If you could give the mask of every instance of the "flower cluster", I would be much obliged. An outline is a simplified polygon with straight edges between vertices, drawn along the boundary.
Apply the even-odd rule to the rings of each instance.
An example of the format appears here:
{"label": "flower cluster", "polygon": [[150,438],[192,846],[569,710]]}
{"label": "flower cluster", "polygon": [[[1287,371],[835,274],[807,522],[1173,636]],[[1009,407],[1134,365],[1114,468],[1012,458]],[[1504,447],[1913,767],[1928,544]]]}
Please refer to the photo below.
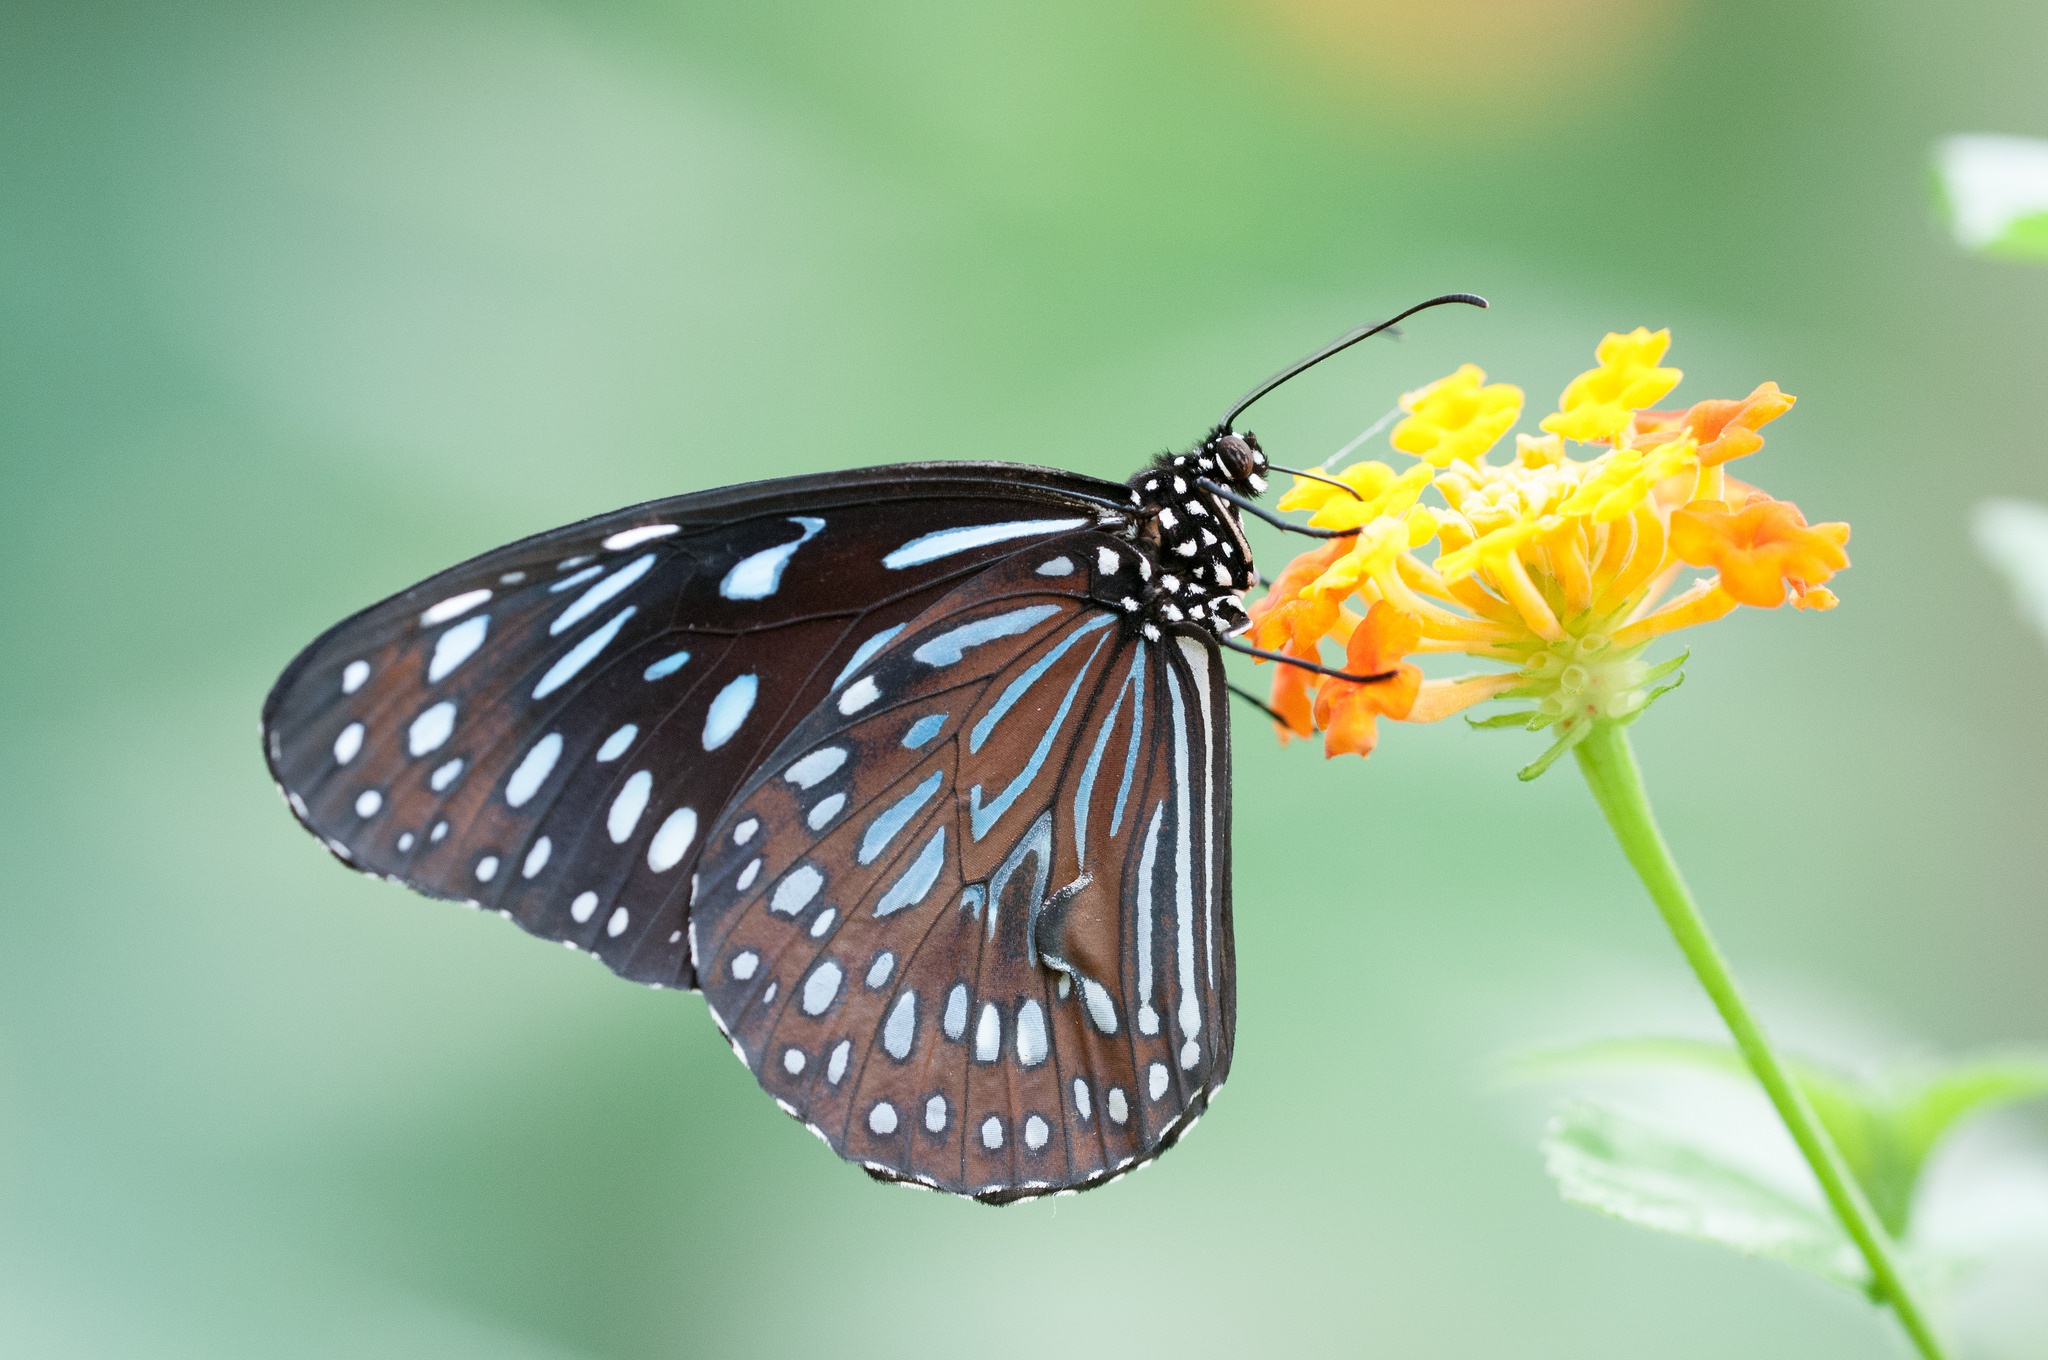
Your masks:
{"label": "flower cluster", "polygon": [[[1392,447],[1419,460],[1404,471],[1370,460],[1334,474],[1341,486],[1299,477],[1279,508],[1310,511],[1310,525],[1346,532],[1292,561],[1251,611],[1255,644],[1323,665],[1325,639],[1343,646],[1341,669],[1371,682],[1328,678],[1287,664],[1276,666],[1271,705],[1294,736],[1323,731],[1328,754],[1370,754],[1379,717],[1432,722],[1490,699],[1524,699],[1528,706],[1484,723],[1552,731],[1554,744],[1522,775],[1533,778],[1602,720],[1629,721],[1675,683],[1683,656],[1655,667],[1640,658],[1654,638],[1724,616],[1740,605],[1828,610],[1838,602],[1824,583],[1846,566],[1847,524],[1808,524],[1797,508],[1729,477],[1725,465],[1763,447],[1762,427],[1790,409],[1795,399],[1767,381],[1742,400],[1708,400],[1677,411],[1651,409],[1679,384],[1680,371],[1662,367],[1670,332],[1640,329],[1601,340],[1595,367],[1571,381],[1537,435],[1517,434],[1513,457],[1496,464],[1488,454],[1521,418],[1524,393],[1471,365],[1400,399],[1406,417],[1392,430]],[[1464,653],[1509,667],[1453,680],[1425,680],[1410,657],[1431,652]],[[1686,589],[1670,594],[1688,567],[1702,572]]]}

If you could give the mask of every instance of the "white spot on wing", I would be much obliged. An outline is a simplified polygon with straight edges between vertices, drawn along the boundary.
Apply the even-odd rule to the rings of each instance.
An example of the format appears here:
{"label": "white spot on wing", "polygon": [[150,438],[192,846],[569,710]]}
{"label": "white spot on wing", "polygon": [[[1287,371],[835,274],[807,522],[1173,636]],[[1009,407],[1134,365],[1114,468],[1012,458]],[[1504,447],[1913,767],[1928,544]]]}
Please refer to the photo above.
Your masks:
{"label": "white spot on wing", "polygon": [[836,961],[828,959],[817,967],[805,981],[800,1003],[805,1014],[815,1016],[823,1014],[836,999],[843,974]]}
{"label": "white spot on wing", "polygon": [[914,991],[906,991],[901,994],[892,1008],[884,1025],[883,1046],[890,1056],[900,1061],[907,1059],[912,1048],[915,1034],[917,996]]}
{"label": "white spot on wing", "polygon": [[348,764],[362,748],[365,732],[364,723],[352,722],[343,729],[336,737],[333,748],[334,756],[338,764]]}
{"label": "white spot on wing", "polygon": [[841,1081],[847,1070],[850,1054],[850,1040],[841,1040],[834,1048],[829,1057],[827,1073],[828,1081],[835,1085]]}
{"label": "white spot on wing", "polygon": [[452,734],[456,715],[456,704],[444,700],[428,708],[415,718],[408,730],[408,749],[415,758],[424,755],[442,746]]}
{"label": "white spot on wing", "polygon": [[946,1126],[947,1112],[947,1105],[943,1095],[934,1095],[926,1102],[924,1119],[927,1130],[934,1134],[942,1133]]}
{"label": "white spot on wing", "polygon": [[509,778],[505,794],[508,804],[516,808],[530,801],[556,765],[564,745],[561,733],[549,733],[530,749]]}
{"label": "white spot on wing", "polygon": [[610,551],[619,551],[678,532],[678,526],[671,524],[655,524],[624,530],[609,536],[601,542],[603,548]]}
{"label": "white spot on wing", "polygon": [[884,949],[875,957],[865,979],[866,985],[871,989],[879,989],[885,985],[893,972],[895,960],[893,952]]}
{"label": "white spot on wing", "polygon": [[344,694],[352,694],[359,690],[369,677],[372,669],[366,660],[356,660],[349,663],[344,669],[342,675],[342,689]]}
{"label": "white spot on wing", "polygon": [[751,980],[755,974],[760,962],[759,954],[749,950],[736,955],[731,962],[730,966],[733,977],[742,981]]}
{"label": "white spot on wing", "polygon": [[624,932],[629,924],[629,913],[625,907],[618,907],[612,914],[607,923],[606,930],[608,937],[616,938]]}
{"label": "white spot on wing", "polygon": [[383,802],[382,794],[378,790],[368,789],[359,794],[354,803],[354,809],[359,817],[366,818],[373,816],[381,809]]}
{"label": "white spot on wing", "polygon": [[429,783],[432,790],[436,792],[444,791],[461,775],[465,763],[460,757],[449,760],[435,769],[430,776]]}
{"label": "white spot on wing", "polygon": [[477,879],[483,882],[489,882],[494,878],[500,864],[498,857],[494,856],[485,856],[477,864],[474,871]]}
{"label": "white spot on wing", "polygon": [[523,863],[522,870],[522,877],[529,880],[533,879],[543,870],[551,855],[551,838],[542,835],[531,847]]}
{"label": "white spot on wing", "polygon": [[493,596],[489,589],[477,589],[448,598],[428,608],[421,616],[422,626],[434,626],[451,620],[487,601]]}
{"label": "white spot on wing", "polygon": [[786,1050],[783,1056],[783,1067],[788,1074],[793,1076],[801,1074],[806,1065],[806,1055],[799,1049],[793,1047]]}
{"label": "white spot on wing", "polygon": [[1028,1149],[1036,1151],[1042,1148],[1049,1139],[1049,1128],[1045,1120],[1034,1113],[1028,1117],[1025,1123],[1025,1142]]}
{"label": "white spot on wing", "polygon": [[1074,565],[1073,560],[1065,556],[1057,556],[1041,564],[1036,570],[1036,574],[1049,577],[1063,577],[1073,573]]}
{"label": "white spot on wing", "polygon": [[876,1136],[888,1136],[893,1134],[898,1126],[897,1112],[889,1102],[883,1101],[876,1104],[869,1113],[868,1124],[871,1130]]}
{"label": "white spot on wing", "polygon": [[838,770],[848,757],[847,749],[839,747],[824,747],[812,752],[792,764],[785,773],[784,778],[799,788],[808,790]]}
{"label": "white spot on wing", "polygon": [[1112,1087],[1106,1098],[1106,1106],[1112,1121],[1120,1125],[1128,1120],[1128,1104],[1125,1094],[1120,1087]]}
{"label": "white spot on wing", "polygon": [[1081,982],[1082,997],[1089,1017],[1104,1035],[1114,1035],[1118,1027],[1118,1020],[1113,999],[1105,988],[1093,979],[1083,978]]}
{"label": "white spot on wing", "polygon": [[949,993],[943,1020],[944,1033],[949,1040],[959,1041],[965,1032],[969,1001],[968,990],[964,984],[956,984]]}
{"label": "white spot on wing", "polygon": [[1073,1095],[1077,1110],[1084,1121],[1092,1117],[1092,1103],[1086,1080],[1078,1076],[1073,1079]]}
{"label": "white spot on wing", "polygon": [[698,817],[693,808],[681,807],[671,812],[658,829],[649,846],[647,860],[650,870],[659,873],[673,869],[681,860],[694,840],[698,827]]}
{"label": "white spot on wing", "polygon": [[770,909],[777,913],[793,915],[809,903],[823,885],[823,874],[812,865],[804,864],[791,871],[776,888],[770,902]]}
{"label": "white spot on wing", "polygon": [[998,1116],[991,1115],[981,1124],[980,1135],[983,1146],[992,1151],[1002,1147],[1004,1136],[1002,1122]]}
{"label": "white spot on wing", "polygon": [[729,681],[713,699],[708,709],[701,743],[706,751],[718,749],[728,742],[737,731],[750,713],[758,694],[759,682],[757,674],[749,673]]}
{"label": "white spot on wing", "polygon": [[1155,1061],[1148,1067],[1148,1092],[1151,1099],[1156,1102],[1164,1096],[1169,1082],[1169,1074],[1164,1064]]}
{"label": "white spot on wing", "polygon": [[631,836],[646,806],[651,793],[652,773],[643,769],[630,776],[613,802],[607,814],[607,831],[614,844],[622,844]]}
{"label": "white spot on wing", "polygon": [[428,683],[438,683],[472,655],[481,646],[487,635],[490,617],[487,613],[470,618],[443,632],[437,640],[428,670]]}
{"label": "white spot on wing", "polygon": [[986,1063],[996,1061],[1000,1055],[1001,1047],[1000,1024],[1000,1013],[994,1003],[985,1003],[976,1029],[975,1054],[977,1060]]}
{"label": "white spot on wing", "polygon": [[874,703],[879,697],[879,689],[872,675],[862,678],[851,685],[841,694],[838,703],[839,712],[849,716]]}
{"label": "white spot on wing", "polygon": [[606,763],[616,759],[628,748],[637,735],[638,729],[636,724],[629,723],[622,726],[610,735],[596,753],[595,760],[600,763]]}
{"label": "white spot on wing", "polygon": [[811,809],[806,820],[812,830],[821,830],[835,818],[847,800],[844,793],[834,793],[821,801]]}
{"label": "white spot on wing", "polygon": [[1016,1050],[1019,1063],[1027,1069],[1044,1061],[1048,1052],[1048,1040],[1043,1009],[1037,1000],[1026,1000],[1019,1008],[1016,1029]]}

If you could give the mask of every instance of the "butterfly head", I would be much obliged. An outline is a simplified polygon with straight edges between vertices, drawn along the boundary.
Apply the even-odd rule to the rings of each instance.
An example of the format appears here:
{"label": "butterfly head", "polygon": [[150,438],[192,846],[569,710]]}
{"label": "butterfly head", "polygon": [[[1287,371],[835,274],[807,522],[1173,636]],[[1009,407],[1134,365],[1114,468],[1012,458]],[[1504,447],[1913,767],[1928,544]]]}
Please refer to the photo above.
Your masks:
{"label": "butterfly head", "polygon": [[1242,433],[1219,428],[1211,433],[1198,450],[1198,460],[1206,459],[1213,464],[1222,481],[1239,494],[1257,497],[1266,491],[1266,474],[1269,465],[1255,435],[1248,432]]}

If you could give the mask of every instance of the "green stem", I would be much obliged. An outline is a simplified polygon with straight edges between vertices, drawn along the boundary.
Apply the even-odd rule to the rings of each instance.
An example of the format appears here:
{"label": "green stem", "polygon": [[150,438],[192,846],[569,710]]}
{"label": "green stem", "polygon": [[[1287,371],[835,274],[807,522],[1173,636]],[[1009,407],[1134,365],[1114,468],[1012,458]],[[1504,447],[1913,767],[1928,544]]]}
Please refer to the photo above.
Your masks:
{"label": "green stem", "polygon": [[1873,1297],[1889,1304],[1926,1360],[1943,1360],[1943,1351],[1894,1254],[1894,1246],[1842,1156],[1766,1036],[1699,913],[1657,825],[1625,730],[1616,723],[1599,721],[1575,749],[1581,769],[1625,853],[1812,1170],[1833,1209],[1870,1266]]}

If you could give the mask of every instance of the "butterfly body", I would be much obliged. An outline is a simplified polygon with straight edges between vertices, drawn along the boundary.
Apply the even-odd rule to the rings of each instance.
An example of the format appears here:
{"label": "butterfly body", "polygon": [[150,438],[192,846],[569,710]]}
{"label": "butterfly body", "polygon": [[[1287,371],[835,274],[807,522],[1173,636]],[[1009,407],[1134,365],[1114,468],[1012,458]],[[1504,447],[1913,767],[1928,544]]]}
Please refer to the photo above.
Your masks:
{"label": "butterfly body", "polygon": [[1235,507],[1209,487],[1258,495],[1265,464],[1254,439],[1219,431],[1191,452],[1159,459],[1125,484],[1009,464],[911,464],[746,486],[652,502],[523,540],[442,573],[333,627],[287,668],[264,706],[266,758],[295,815],[350,866],[501,914],[652,986],[700,989],[735,1050],[780,1104],[871,1174],[997,1202],[1098,1184],[1156,1155],[1190,1127],[1227,1074],[1235,1014],[1229,892],[1228,719],[1218,641],[1245,624],[1240,593],[1257,579]]}

